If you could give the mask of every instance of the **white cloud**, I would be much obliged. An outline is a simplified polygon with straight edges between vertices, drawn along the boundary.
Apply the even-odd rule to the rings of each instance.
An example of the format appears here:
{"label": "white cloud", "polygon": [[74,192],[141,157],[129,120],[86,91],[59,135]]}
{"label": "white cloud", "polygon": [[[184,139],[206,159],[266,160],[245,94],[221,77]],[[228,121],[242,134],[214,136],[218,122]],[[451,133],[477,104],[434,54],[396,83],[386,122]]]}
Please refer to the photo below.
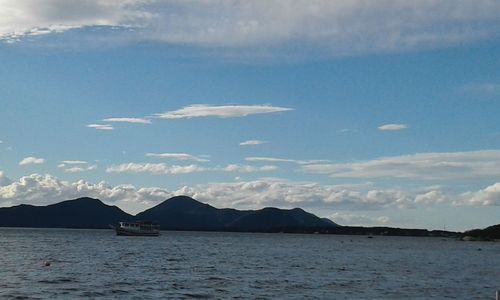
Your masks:
{"label": "white cloud", "polygon": [[203,162],[207,162],[210,160],[203,158],[199,157],[185,153],[147,153],[146,156],[149,157],[154,157],[170,159],[178,160],[183,161],[192,161]]}
{"label": "white cloud", "polygon": [[425,1],[411,2],[399,0],[369,2],[360,0],[346,1],[309,1],[277,1],[257,2],[235,1],[225,2],[175,2],[179,14],[172,18],[161,16],[153,26],[157,26],[156,38],[169,43],[191,44],[200,46],[231,47],[250,47],[259,45],[277,45],[291,43],[320,47],[329,52],[339,55],[359,52],[392,51],[454,44],[497,36],[500,11],[500,4],[496,1],[489,0],[469,2],[465,0]]}
{"label": "white cloud", "polygon": [[24,176],[15,182],[9,182],[5,185],[0,187],[0,206],[9,206],[23,203],[27,204],[42,205],[80,197],[91,197],[98,198],[106,202],[118,205],[127,211],[137,212],[150,207],[157,203],[175,195],[186,195],[191,196],[200,201],[209,203],[219,207],[230,207],[242,209],[258,209],[266,206],[287,207],[304,207],[329,206],[334,209],[344,208],[349,209],[378,209],[386,207],[402,207],[395,198],[388,197],[383,201],[374,201],[368,193],[357,193],[353,196],[349,192],[337,189],[331,186],[323,186],[313,183],[300,183],[268,179],[223,183],[213,183],[191,187],[186,186],[174,191],[170,191],[160,188],[139,188],[129,185],[110,186],[104,182],[94,184],[81,180],[74,182],[62,181],[50,175],[33,174],[28,176]]}
{"label": "white cloud", "polygon": [[85,164],[89,163],[87,161],[75,160],[64,160],[60,162],[63,164]]}
{"label": "white cloud", "polygon": [[65,167],[64,172],[71,173],[75,173],[89,171],[95,170],[97,169],[97,165],[91,165],[89,166],[84,167],[82,166],[77,166],[66,168]]}
{"label": "white cloud", "polygon": [[114,127],[112,125],[106,124],[90,124],[85,127],[92,128],[93,128],[97,130],[114,130]]}
{"label": "white cloud", "polygon": [[151,124],[151,120],[142,118],[129,118],[121,117],[119,118],[108,118],[101,120],[104,122],[119,122],[124,123],[143,124]]}
{"label": "white cloud", "polygon": [[19,162],[20,167],[21,166],[25,165],[42,164],[45,162],[45,159],[41,158],[31,157],[27,157],[25,158]]}
{"label": "white cloud", "polygon": [[71,182],[60,180],[50,175],[34,174],[22,177],[17,181],[0,187],[0,206],[9,206],[21,204],[45,205],[80,197],[90,197],[97,198],[109,204],[117,205],[128,212],[132,213],[136,213],[153,206],[158,203],[175,195],[176,194],[163,189],[154,187],[136,188],[130,185],[123,185],[111,186],[104,182],[100,182],[96,184],[91,183],[81,180],[75,182]]}
{"label": "white cloud", "polygon": [[262,166],[258,167],[246,165],[230,164],[225,167],[217,170],[219,170],[229,172],[249,173],[260,172],[269,172],[276,171],[278,168],[276,166],[270,165]]}
{"label": "white cloud", "polygon": [[185,118],[208,117],[228,118],[237,117],[245,117],[250,115],[283,112],[293,110],[290,108],[280,107],[276,107],[269,105],[231,105],[213,106],[201,104],[197,104],[184,107],[178,110],[161,113],[155,115],[156,117],[164,119],[178,119]]}
{"label": "white cloud", "polygon": [[246,161],[255,162],[276,162],[293,163],[297,163],[298,161],[299,160],[287,159],[271,157],[246,157],[245,159]]}
{"label": "white cloud", "polygon": [[70,1],[48,0],[33,1],[27,0],[17,0],[13,1],[3,0],[0,3],[0,40],[4,40],[8,42],[15,42],[22,38],[32,36],[45,35],[53,33],[58,33],[74,29],[93,26],[135,28],[144,26],[145,22],[152,17],[152,13],[144,11],[140,8],[145,1],[139,0],[136,1],[132,0],[124,1],[116,0],[94,1]]}
{"label": "white cloud", "polygon": [[406,124],[385,124],[378,127],[378,129],[382,131],[397,131],[405,129],[408,127]]}
{"label": "white cloud", "polygon": [[312,164],[316,164],[328,162],[330,161],[326,160],[302,160],[288,159],[272,157],[246,157],[245,159],[246,161],[255,162],[276,162],[289,163],[293,163],[303,165]]}
{"label": "white cloud", "polygon": [[379,209],[387,207],[410,208],[414,206],[411,196],[399,191],[390,190],[384,191],[379,190],[359,191],[340,189],[333,186],[326,186],[315,183],[302,183],[266,178],[261,180],[220,183],[213,183],[184,188],[184,193],[201,201],[211,203],[219,207],[233,207],[243,209],[250,209],[261,208],[265,206],[290,207],[329,207],[333,209]]}
{"label": "white cloud", "polygon": [[444,181],[489,178],[498,178],[500,175],[500,150],[482,150],[480,151],[458,152],[426,153],[388,157],[384,157],[372,160],[348,163],[328,164],[311,164],[301,166],[301,170],[311,173],[322,174],[326,174],[336,178],[395,178],[417,180],[440,180]]}
{"label": "white cloud", "polygon": [[185,174],[205,171],[206,169],[193,164],[186,166],[172,165],[168,165],[164,163],[126,163],[118,165],[113,165],[107,168],[106,171],[108,173],[149,173],[158,175],[161,174]]}
{"label": "white cloud", "polygon": [[[91,197],[98,198],[109,204],[114,204],[129,212],[136,213],[153,206],[164,200],[176,195],[188,195],[200,201],[209,203],[218,207],[229,207],[241,209],[257,209],[268,206],[287,208],[297,207],[332,210],[336,211],[369,210],[375,210],[387,208],[396,208],[403,209],[412,208],[416,205],[431,205],[435,203],[460,205],[483,206],[500,206],[500,183],[495,183],[482,190],[453,195],[427,192],[421,196],[399,190],[393,190],[369,189],[365,191],[303,182],[292,182],[283,180],[267,178],[251,181],[223,182],[183,187],[172,191],[157,187],[135,187],[131,185],[123,185],[112,186],[104,182],[100,182],[96,184],[81,180],[70,182],[58,179],[50,175],[35,174],[24,176],[13,182],[0,170],[0,206],[10,206],[20,204],[46,205],[65,200],[81,197]],[[369,221],[375,225],[390,222],[388,218],[384,216],[370,217],[343,212],[333,215],[333,220],[341,224],[352,225],[363,222],[364,225],[369,225]],[[421,199],[436,199],[446,197],[446,201],[429,201]],[[448,199],[459,199],[452,202]]]}
{"label": "white cloud", "polygon": [[193,164],[185,166],[173,165],[168,165],[164,163],[126,163],[118,165],[112,165],[106,169],[106,172],[111,173],[149,173],[157,175],[166,174],[185,174],[210,171],[215,172],[229,172],[246,173],[265,172],[269,172],[277,170],[277,167],[268,165],[258,167],[245,165],[231,164],[224,167],[219,167],[209,168],[203,167]]}
{"label": "white cloud", "polygon": [[427,205],[445,203],[450,203],[451,199],[449,195],[448,195],[442,191],[438,190],[432,190],[422,194],[416,195],[415,199],[415,203]]}
{"label": "white cloud", "polygon": [[58,168],[63,169],[64,172],[70,173],[74,173],[88,171],[95,170],[97,169],[97,165],[89,165],[89,163],[85,161],[73,160],[64,160],[57,166]]}
{"label": "white cloud", "polygon": [[249,146],[260,145],[266,143],[265,141],[257,140],[248,140],[243,142],[242,142],[238,145],[243,146]]}
{"label": "white cloud", "polygon": [[129,29],[116,36],[117,42],[126,39],[133,41],[153,41],[206,48],[248,49],[252,52],[271,52],[270,48],[286,45],[305,50],[313,48],[315,54],[336,56],[372,52],[386,52],[454,45],[499,37],[498,29],[500,21],[500,2],[493,0],[435,0],[410,2],[405,0],[364,1],[360,0],[343,1],[337,0],[307,0],[289,1],[279,0],[257,1],[145,1],[138,0],[72,1],[45,0],[41,1],[16,0],[9,1],[0,1],[0,39],[15,41],[21,37],[41,35],[94,26]]}
{"label": "white cloud", "polygon": [[469,192],[463,193],[459,199],[454,201],[454,204],[459,205],[485,206],[500,206],[500,182],[497,182],[481,190],[473,192]]}

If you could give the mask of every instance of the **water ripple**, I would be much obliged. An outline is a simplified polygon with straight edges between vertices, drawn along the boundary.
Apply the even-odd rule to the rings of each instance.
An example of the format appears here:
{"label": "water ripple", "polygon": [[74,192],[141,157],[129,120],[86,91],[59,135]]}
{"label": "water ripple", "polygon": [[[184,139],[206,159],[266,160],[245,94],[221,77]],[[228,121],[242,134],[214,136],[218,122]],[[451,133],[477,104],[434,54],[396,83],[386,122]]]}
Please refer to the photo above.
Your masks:
{"label": "water ripple", "polygon": [[72,299],[77,298],[130,299],[218,299],[222,298],[245,299],[273,299],[277,298],[300,299],[407,299],[491,299],[499,287],[500,243],[469,243],[431,238],[379,237],[373,239],[351,236],[179,232],[166,232],[158,238],[129,238],[117,237],[109,230],[0,229],[0,244],[2,248],[0,259],[0,299]]}

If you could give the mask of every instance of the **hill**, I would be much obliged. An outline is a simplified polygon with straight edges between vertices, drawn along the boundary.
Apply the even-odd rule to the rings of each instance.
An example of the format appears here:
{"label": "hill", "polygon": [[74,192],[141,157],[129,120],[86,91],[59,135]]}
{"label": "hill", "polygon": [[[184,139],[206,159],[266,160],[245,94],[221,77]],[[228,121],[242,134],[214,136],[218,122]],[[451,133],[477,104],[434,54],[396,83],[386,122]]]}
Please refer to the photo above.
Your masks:
{"label": "hill", "polygon": [[462,235],[462,240],[500,240],[500,224],[498,224],[482,229],[476,229],[464,232]]}
{"label": "hill", "polygon": [[46,206],[20,205],[7,208],[0,208],[0,227],[24,227],[47,228],[108,228],[108,225],[121,221],[132,220],[133,216],[126,213],[116,206],[109,206],[97,199],[89,198],[77,198],[79,199],[70,200]]}
{"label": "hill", "polygon": [[160,224],[162,229],[175,230],[212,230],[235,231],[271,231],[282,230],[288,228],[329,227],[338,225],[327,222],[314,215],[306,212],[299,208],[288,210],[273,208],[266,208],[259,210],[252,210],[244,211],[233,209],[218,209],[207,204],[204,204],[186,196],[178,196],[169,199],[150,209],[138,214],[137,219],[151,220]]}
{"label": "hill", "polygon": [[292,228],[328,227],[339,226],[334,223],[327,222],[315,216],[300,209],[285,210],[276,208],[268,208],[252,211],[242,211],[234,209],[219,209],[197,201],[187,196],[177,196],[164,201],[156,206],[134,216],[128,214],[117,207],[107,205],[97,199],[89,198],[79,198],[45,206],[21,205],[5,208],[0,208],[0,227],[65,228],[108,228],[109,224],[115,224],[121,221],[148,220],[158,223],[163,230],[238,231],[282,231]]}

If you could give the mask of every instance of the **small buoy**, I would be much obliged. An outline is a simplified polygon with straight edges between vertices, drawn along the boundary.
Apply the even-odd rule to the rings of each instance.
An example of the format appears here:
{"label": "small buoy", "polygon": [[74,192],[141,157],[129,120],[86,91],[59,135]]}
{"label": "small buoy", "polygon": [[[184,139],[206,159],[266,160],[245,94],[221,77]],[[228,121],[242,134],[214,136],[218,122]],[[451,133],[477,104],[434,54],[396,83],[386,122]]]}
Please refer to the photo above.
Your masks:
{"label": "small buoy", "polygon": [[45,265],[47,267],[51,265],[50,261],[45,261],[44,263],[44,267]]}

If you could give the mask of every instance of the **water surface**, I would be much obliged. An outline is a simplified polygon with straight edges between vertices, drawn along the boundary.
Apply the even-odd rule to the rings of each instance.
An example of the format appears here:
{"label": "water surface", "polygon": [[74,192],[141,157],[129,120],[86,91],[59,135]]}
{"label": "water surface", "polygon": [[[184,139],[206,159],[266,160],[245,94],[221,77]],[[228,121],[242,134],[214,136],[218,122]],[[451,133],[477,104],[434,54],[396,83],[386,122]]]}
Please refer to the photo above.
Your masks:
{"label": "water surface", "polygon": [[[162,232],[161,237],[117,237],[112,230],[28,229],[0,228],[0,298],[92,298],[117,299],[194,298],[274,299],[278,298],[305,299],[494,299],[496,290],[500,290],[500,243],[486,242],[461,242],[450,239],[401,237],[377,237],[370,239],[364,236],[225,233],[181,232]],[[50,266],[44,266],[44,261],[50,261]]]}

